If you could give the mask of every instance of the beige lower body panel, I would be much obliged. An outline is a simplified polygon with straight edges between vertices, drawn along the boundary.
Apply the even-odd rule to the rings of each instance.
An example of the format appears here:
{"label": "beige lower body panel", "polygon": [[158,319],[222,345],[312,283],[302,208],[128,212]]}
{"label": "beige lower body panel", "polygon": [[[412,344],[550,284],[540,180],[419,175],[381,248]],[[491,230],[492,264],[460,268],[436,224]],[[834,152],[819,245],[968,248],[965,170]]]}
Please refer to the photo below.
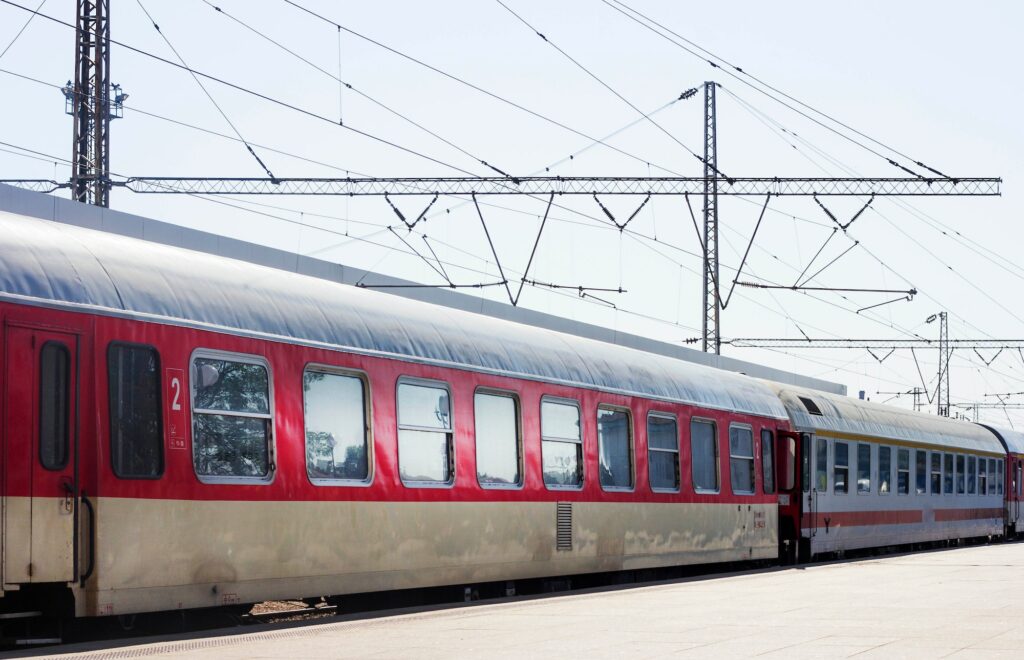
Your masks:
{"label": "beige lower body panel", "polygon": [[147,500],[106,498],[97,500],[96,569],[77,612],[85,616],[222,605],[292,597],[306,597],[690,564],[776,558],[777,554],[777,511],[775,505],[573,503],[571,550],[556,550],[556,504],[552,502],[232,502]]}

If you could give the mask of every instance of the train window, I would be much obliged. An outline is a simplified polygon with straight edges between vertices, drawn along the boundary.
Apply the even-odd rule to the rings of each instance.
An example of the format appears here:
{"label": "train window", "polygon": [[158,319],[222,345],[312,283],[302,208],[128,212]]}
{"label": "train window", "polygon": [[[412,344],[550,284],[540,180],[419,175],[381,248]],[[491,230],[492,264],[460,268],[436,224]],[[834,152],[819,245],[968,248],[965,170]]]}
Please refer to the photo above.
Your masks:
{"label": "train window", "polygon": [[303,390],[306,468],[308,477],[315,484],[326,485],[348,482],[354,485],[367,483],[370,479],[369,436],[367,408],[366,383],[360,375],[313,366],[303,372]]}
{"label": "train window", "polygon": [[937,452],[931,452],[931,486],[930,493],[933,495],[941,494],[942,474],[942,455]]}
{"label": "train window", "polygon": [[454,456],[451,399],[448,386],[439,382],[401,379],[397,388],[398,416],[398,456],[400,479],[407,485],[446,485],[454,482]]}
{"label": "train window", "polygon": [[522,485],[520,425],[519,420],[519,402],[515,395],[501,392],[477,391],[474,397],[474,407],[477,475],[478,483],[484,488],[518,487]]}
{"label": "train window", "polygon": [[717,431],[716,424],[712,421],[693,419],[691,423],[691,438],[692,474],[694,487],[697,492],[719,492],[719,465]]}
{"label": "train window", "polygon": [[879,494],[886,495],[890,493],[891,489],[891,471],[892,465],[891,456],[892,448],[887,446],[880,446],[878,450],[879,460]]}
{"label": "train window", "polygon": [[965,494],[966,478],[966,472],[965,465],[966,457],[961,454],[957,454],[955,458],[956,469],[955,473],[956,485],[956,494],[961,495]]}
{"label": "train window", "polygon": [[826,439],[822,438],[817,438],[816,447],[816,466],[815,489],[819,492],[827,492],[828,488],[828,443]]}
{"label": "train window", "polygon": [[770,494],[775,492],[775,459],[774,461],[775,448],[773,434],[769,429],[761,429],[761,458],[763,479],[762,484],[762,489],[765,494]]}
{"label": "train window", "polygon": [[849,444],[845,442],[836,441],[835,445],[834,464],[833,474],[834,478],[834,494],[847,494],[849,490]]}
{"label": "train window", "polygon": [[906,495],[910,493],[910,450],[902,448],[897,448],[897,494]]}
{"label": "train window", "polygon": [[918,448],[915,455],[915,462],[916,494],[921,495],[927,493],[928,474],[927,457],[927,452]]}
{"label": "train window", "polygon": [[1015,489],[1016,497],[1020,498],[1022,494],[1022,476],[1024,476],[1024,470],[1019,461],[1016,468]]}
{"label": "train window", "polygon": [[207,481],[246,479],[266,480],[271,475],[270,436],[272,421],[269,371],[266,362],[260,358],[244,356],[224,356],[219,353],[193,355],[192,366],[193,458],[195,471],[200,478]]}
{"label": "train window", "polygon": [[954,465],[953,454],[947,452],[944,456],[943,465],[944,469],[943,490],[943,494],[953,494],[954,478]]}
{"label": "train window", "polygon": [[676,417],[654,413],[648,415],[647,426],[649,480],[652,490],[678,492],[680,485],[679,449],[679,440],[677,422]]}
{"label": "train window", "polygon": [[67,466],[69,452],[70,386],[70,353],[64,344],[54,341],[48,341],[42,348],[40,354],[39,380],[40,384],[39,423],[39,455],[42,466],[49,470],[62,470]]}
{"label": "train window", "polygon": [[583,484],[583,450],[579,404],[574,401],[543,398],[541,404],[542,465],[544,483],[550,488],[581,488]]}
{"label": "train window", "polygon": [[155,349],[147,346],[113,343],[108,346],[108,378],[111,464],[114,474],[120,478],[160,478],[164,469],[161,392],[159,355]]}
{"label": "train window", "polygon": [[981,457],[978,461],[978,493],[981,495],[988,495],[988,477],[987,458]]}
{"label": "train window", "polygon": [[967,480],[966,489],[967,494],[972,495],[976,494],[976,456],[967,456],[966,481]]}
{"label": "train window", "polygon": [[866,443],[857,443],[857,492],[860,494],[869,494],[871,491],[871,445]]}
{"label": "train window", "polygon": [[631,415],[627,409],[602,406],[598,408],[597,417],[599,456],[599,480],[603,490],[631,490],[634,485],[634,480]]}
{"label": "train window", "polygon": [[732,491],[736,494],[753,494],[755,489],[755,467],[753,437],[752,428],[745,426],[731,425],[729,429],[730,459],[730,472]]}
{"label": "train window", "polygon": [[1004,491],[1004,481],[1005,473],[1003,465],[1003,461],[1001,459],[996,462],[997,478],[997,495],[1003,495]]}

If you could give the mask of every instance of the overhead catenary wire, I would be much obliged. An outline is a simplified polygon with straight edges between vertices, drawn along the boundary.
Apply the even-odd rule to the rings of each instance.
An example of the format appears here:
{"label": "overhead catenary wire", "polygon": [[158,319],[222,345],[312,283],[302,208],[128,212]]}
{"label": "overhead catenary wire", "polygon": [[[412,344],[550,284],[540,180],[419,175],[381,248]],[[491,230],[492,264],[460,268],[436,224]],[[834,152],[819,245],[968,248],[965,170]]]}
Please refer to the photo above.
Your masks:
{"label": "overhead catenary wire", "polygon": [[195,82],[225,121],[271,180],[277,179],[273,173],[248,142],[234,123],[202,82],[196,73],[190,68],[185,60],[143,4],[141,0],[136,0],[138,5],[161,38],[166,44],[184,68],[188,71]]}
{"label": "overhead catenary wire", "polygon": [[[479,164],[484,166],[504,176],[509,176],[502,170],[483,159],[400,112],[371,95],[362,91],[340,77],[341,62],[340,51],[340,28],[338,29],[339,57],[338,61],[339,71],[338,76],[332,73],[239,18],[207,0],[201,0],[207,6],[290,55],[339,84],[339,118],[341,114],[342,100],[342,89],[347,89],[409,124],[426,133]],[[344,124],[340,118],[338,124]]]}
{"label": "overhead catenary wire", "polygon": [[714,165],[698,154],[680,140],[672,133],[633,103],[571,55],[551,40],[520,15],[501,0],[494,0],[525,26],[590,77],[636,112],[640,114],[642,118],[648,122],[704,165],[711,168],[718,176],[729,178]]}
{"label": "overhead catenary wire", "polygon": [[42,0],[31,15],[28,18],[5,48],[0,53],[0,59],[2,59],[15,44],[25,31],[48,0]]}
{"label": "overhead catenary wire", "polygon": [[[415,150],[349,125],[340,125],[337,121],[311,110],[281,100],[266,94],[186,66],[136,47],[111,38],[110,43],[140,55],[193,74],[201,78],[214,82],[288,110],[304,115],[308,117],[354,133],[412,155],[469,176],[478,176],[472,172]],[[33,10],[9,0],[0,0],[3,3],[35,14],[42,18],[74,30],[75,26],[60,19]]]}
{"label": "overhead catenary wire", "polygon": [[[649,163],[667,173],[678,176],[679,174],[640,156],[631,153],[553,118],[442,69],[343,25],[292,0],[281,0],[286,4],[318,20],[326,23],[395,55],[477,92],[559,128],[574,134],[645,165]],[[6,2],[10,0],[0,0]]]}
{"label": "overhead catenary wire", "polygon": [[[857,130],[761,81],[737,66],[730,63],[698,45],[662,24],[619,0],[599,0],[612,9],[692,55],[703,60],[716,69],[724,72],[731,77],[827,130],[884,160],[889,164],[912,175],[925,178],[920,174],[845,133],[810,115],[772,94],[773,92],[840,126],[905,159],[922,168],[930,171],[943,178],[952,178]],[[745,78],[756,80],[763,88],[752,83]],[[689,44],[692,48],[679,43],[677,39]],[[693,48],[700,49],[705,55],[695,52]],[[714,60],[722,62],[724,67]],[[666,33],[676,38],[671,38]]]}

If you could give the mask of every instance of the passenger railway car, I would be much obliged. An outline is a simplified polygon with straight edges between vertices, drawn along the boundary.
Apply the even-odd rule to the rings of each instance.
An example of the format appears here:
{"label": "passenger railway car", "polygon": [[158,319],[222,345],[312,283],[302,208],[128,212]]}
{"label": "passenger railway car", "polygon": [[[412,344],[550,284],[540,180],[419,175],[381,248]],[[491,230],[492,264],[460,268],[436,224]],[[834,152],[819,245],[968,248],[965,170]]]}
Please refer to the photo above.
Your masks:
{"label": "passenger railway car", "polygon": [[1018,537],[1024,532],[1024,513],[1021,509],[1022,500],[1024,500],[1024,433],[1017,431],[986,425],[986,427],[998,437],[1006,451],[1007,458],[1006,471],[1006,503],[1005,521],[1007,536]]}
{"label": "passenger railway car", "polygon": [[775,384],[665,357],[156,243],[10,214],[0,214],[0,314],[2,325],[0,425],[2,522],[0,611],[53,608],[64,614],[95,616],[239,604],[259,601],[703,563],[796,558],[863,547],[1003,533],[1004,449],[994,433],[980,427]]}
{"label": "passenger railway car", "polygon": [[801,537],[810,555],[965,538],[990,537],[1003,535],[1004,463],[1007,454],[996,435],[981,426],[822,392],[787,386],[775,386],[795,429],[801,433]]}

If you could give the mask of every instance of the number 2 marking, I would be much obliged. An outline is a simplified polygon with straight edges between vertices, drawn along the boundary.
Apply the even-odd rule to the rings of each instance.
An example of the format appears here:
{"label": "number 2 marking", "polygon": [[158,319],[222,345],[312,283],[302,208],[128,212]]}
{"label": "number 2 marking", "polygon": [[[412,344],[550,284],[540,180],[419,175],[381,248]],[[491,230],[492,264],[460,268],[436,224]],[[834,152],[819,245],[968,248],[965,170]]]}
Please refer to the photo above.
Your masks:
{"label": "number 2 marking", "polygon": [[181,387],[180,379],[177,377],[172,377],[170,385],[173,392],[173,398],[171,407],[172,411],[179,411],[182,409],[180,401]]}

